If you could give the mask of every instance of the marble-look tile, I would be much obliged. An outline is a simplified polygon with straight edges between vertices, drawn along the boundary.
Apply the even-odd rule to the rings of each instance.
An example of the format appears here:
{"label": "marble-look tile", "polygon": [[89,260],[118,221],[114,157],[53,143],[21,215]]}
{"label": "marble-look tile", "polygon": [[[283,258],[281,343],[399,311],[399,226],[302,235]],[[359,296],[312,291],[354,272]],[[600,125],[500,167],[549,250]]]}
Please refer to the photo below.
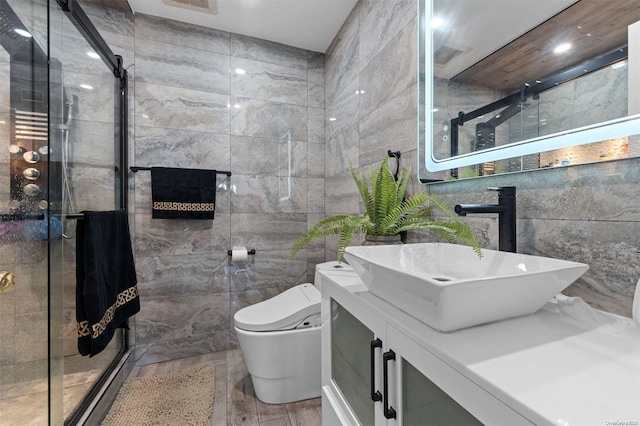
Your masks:
{"label": "marble-look tile", "polygon": [[[126,11],[112,7],[105,7],[87,2],[81,0],[81,6],[83,10],[101,34],[104,32],[110,32],[130,36],[134,36],[134,14],[130,11]],[[135,20],[139,19],[140,14],[135,14]],[[112,0],[111,3],[117,3]]]}
{"label": "marble-look tile", "polygon": [[324,154],[325,147],[325,143],[314,143],[308,142],[307,166],[308,168],[307,172],[309,177],[315,177],[324,178],[325,162],[325,152]]}
{"label": "marble-look tile", "polygon": [[219,214],[212,220],[151,219],[151,214],[135,214],[135,221],[136,230],[134,243],[136,256],[168,256],[202,254],[225,253],[230,248],[229,221],[229,214]]}
{"label": "marble-look tile", "polygon": [[224,95],[229,94],[230,88],[229,72],[230,60],[229,56],[198,49],[190,48],[152,40],[136,39],[135,53],[136,57],[136,81],[141,82],[159,84],[164,86],[216,93]]}
{"label": "marble-look tile", "polygon": [[[575,101],[574,112],[577,119],[576,124],[583,125],[595,123],[625,116],[627,115],[628,77],[627,67],[614,68],[606,67],[598,71],[587,75],[574,81],[575,92],[574,97]],[[591,117],[592,122],[587,121]]]}
{"label": "marble-look tile", "polygon": [[[416,69],[417,60],[416,37],[416,29],[415,21],[411,20],[412,24],[407,26],[363,69],[359,76],[360,90],[365,92],[360,96],[360,113],[362,117],[366,116],[394,97],[408,88],[415,87],[417,74]],[[407,48],[399,48],[399,46],[407,46]],[[413,98],[415,103],[415,95]]]}
{"label": "marble-look tile", "polygon": [[236,193],[231,199],[231,210],[233,214],[242,213],[305,213],[307,208],[306,178],[264,176],[242,175],[234,179],[237,188]]}
{"label": "marble-look tile", "polygon": [[[70,131],[74,131],[75,120],[109,123],[112,128],[116,118],[114,112],[117,99],[114,97],[114,89],[115,81],[112,72],[103,72],[92,74],[80,74],[68,71],[64,73],[64,79],[63,84],[69,90],[73,103],[70,113],[70,121],[67,121],[70,127]],[[81,84],[87,84],[93,87],[92,91],[80,87]],[[63,118],[68,120],[68,116]]]}
{"label": "marble-look tile", "polygon": [[315,52],[311,51],[307,51],[307,67],[308,71],[321,72],[324,74],[325,66],[325,54],[323,53]]}
{"label": "marble-look tile", "polygon": [[416,108],[415,88],[409,88],[404,91],[375,110],[361,120],[359,128],[360,136],[360,166],[383,160],[387,155],[388,150],[404,152],[415,148],[416,128],[417,123]]}
{"label": "marble-look tile", "polygon": [[280,102],[307,106],[308,72],[306,69],[295,68],[242,58],[231,57],[231,70],[243,69],[245,73],[232,72],[231,79],[231,93],[236,96],[246,97],[274,102]]}
{"label": "marble-look tile", "polygon": [[359,61],[359,46],[360,42],[359,31],[359,10],[361,3],[358,2],[347,18],[345,22],[327,50],[325,61],[325,101],[329,104],[333,103],[334,98],[356,79],[360,68]]}
{"label": "marble-look tile", "polygon": [[[310,229],[318,223],[318,222],[326,217],[324,213],[308,213],[307,216],[307,230]],[[325,243],[324,238],[316,238],[311,240],[307,246],[307,253],[308,257],[314,250],[321,248],[324,249]]]}
{"label": "marble-look tile", "polygon": [[360,144],[359,125],[353,125],[329,140],[325,145],[325,154],[326,158],[325,165],[325,177],[331,177],[342,173],[349,172],[351,167],[355,168],[359,167]]}
{"label": "marble-look tile", "polygon": [[231,136],[231,169],[235,174],[242,175],[296,176],[303,177],[307,175],[307,143],[283,139],[271,139],[237,136]]}
{"label": "marble-look tile", "polygon": [[325,211],[327,215],[338,214],[351,214],[359,212],[359,208],[360,198],[357,187],[350,172],[345,172],[338,175],[327,177],[325,183]]}
{"label": "marble-look tile", "polygon": [[324,178],[307,178],[308,191],[307,189],[308,197],[308,205],[307,209],[309,213],[320,213],[324,212],[324,202],[325,182]]}
{"label": "marble-look tile", "polygon": [[243,246],[249,249],[255,249],[257,252],[255,259],[256,263],[261,260],[263,251],[268,250],[290,250],[296,239],[306,231],[307,221],[307,215],[303,213],[285,214],[280,213],[276,214],[252,214],[236,213],[231,216],[231,224],[232,246]]}
{"label": "marble-look tile", "polygon": [[197,90],[190,90],[182,88],[136,82],[135,103],[135,122],[137,126],[146,126],[164,128],[170,128],[194,131],[201,131],[225,134],[229,134],[230,117],[229,96]]}
{"label": "marble-look tile", "polygon": [[327,140],[331,138],[355,124],[360,120],[360,104],[359,81],[356,77],[345,89],[331,100],[327,102],[325,115],[327,120],[325,126],[325,139]]}
{"label": "marble-look tile", "polygon": [[324,108],[325,100],[325,93],[324,86],[325,76],[324,72],[318,72],[308,71],[308,105],[311,107]]}
{"label": "marble-look tile", "polygon": [[192,336],[164,341],[151,342],[146,344],[140,344],[135,346],[135,359],[136,365],[143,365],[199,355],[203,355],[230,349],[230,331],[218,331],[212,334]]}
{"label": "marble-look tile", "polygon": [[[301,256],[297,256],[292,259],[288,259],[290,250],[262,250],[256,253],[255,263],[251,264],[252,274],[249,274],[245,282],[238,280],[239,284],[232,287],[232,292],[243,289],[251,290],[251,289],[274,288],[285,289],[306,281],[306,262]],[[234,277],[234,282],[239,278],[243,277]]]}
{"label": "marble-look tile", "polygon": [[229,292],[202,295],[148,299],[141,304],[141,310],[136,316],[136,337],[138,346],[158,342],[163,342],[197,336],[203,337],[227,330],[230,326],[229,305]]}
{"label": "marble-look tile", "polygon": [[16,332],[15,339],[15,353],[16,359],[23,363],[27,362],[47,359],[48,353],[48,341],[46,337],[48,335],[47,310],[28,313],[16,313],[15,318],[15,328]]}
{"label": "marble-look tile", "polygon": [[129,84],[131,88],[131,80],[133,80],[133,73],[135,62],[135,38],[132,36],[128,36],[106,31],[101,31],[102,36],[114,54],[123,57],[123,66],[129,73]]}
{"label": "marble-look tile", "polygon": [[[216,133],[142,126],[137,126],[135,142],[135,165],[140,166],[154,166],[210,169],[227,171],[231,170],[230,149],[230,138],[228,134],[220,134]],[[219,175],[219,180],[223,180],[223,175]]]}
{"label": "marble-look tile", "polygon": [[[413,50],[413,54],[406,54],[415,58],[415,52],[417,45],[415,38],[406,44],[398,43],[394,40],[399,31],[406,31],[408,26],[416,26],[414,19],[417,13],[416,0],[366,0],[361,2],[360,21],[360,49],[359,53],[361,69],[367,66],[372,59],[383,49],[390,47],[405,54]],[[395,69],[403,69],[399,67]]]}
{"label": "marble-look tile", "polygon": [[230,55],[230,33],[215,29],[169,19],[138,13],[135,20],[135,34],[137,39],[144,39],[153,40],[190,48],[194,48],[226,55]]}
{"label": "marble-look tile", "polygon": [[231,111],[231,126],[232,134],[246,136],[273,138],[289,138],[293,140],[306,141],[307,135],[307,106],[278,103],[242,97],[233,97],[232,102],[234,106]]}
{"label": "marble-look tile", "polygon": [[[13,365],[16,360],[15,355],[15,338],[14,315],[2,314],[0,317],[0,321],[2,321],[3,326],[0,332],[0,366]],[[1,381],[0,383],[5,383],[7,382]]]}
{"label": "marble-look tile", "polygon": [[[141,305],[149,300],[180,297],[207,297],[213,294],[229,292],[229,285],[225,278],[224,268],[228,262],[227,250],[220,250],[213,253],[205,254],[158,256],[143,256],[136,253],[136,268],[139,278],[138,286],[140,293]],[[136,325],[144,319],[138,318]]]}
{"label": "marble-look tile", "polygon": [[70,158],[68,158],[72,168],[78,165],[82,165],[86,166],[90,165],[98,167],[102,166],[106,167],[113,168],[116,142],[115,141],[114,123],[80,120],[71,121],[68,137],[69,150]]}
{"label": "marble-look tile", "polygon": [[325,112],[324,108],[318,108],[310,107],[307,109],[308,119],[307,123],[308,125],[308,142],[321,143],[325,143]]}
{"label": "marble-look tile", "polygon": [[630,317],[633,295],[638,278],[637,272],[640,268],[640,258],[636,239],[629,236],[640,233],[640,224],[625,222],[573,221],[544,220],[525,220],[523,225],[535,231],[534,235],[528,234],[530,238],[522,241],[519,245],[524,253],[528,253],[586,263],[591,267],[581,278],[563,293],[579,296],[595,308]]}
{"label": "marble-look tile", "polygon": [[[76,212],[84,210],[112,210],[116,208],[117,197],[114,191],[115,183],[115,175],[114,171],[107,168],[91,165],[76,165],[71,172],[70,176],[75,185],[72,189],[72,201]],[[65,229],[75,229],[76,224],[64,220],[63,225]]]}
{"label": "marble-look tile", "polygon": [[265,62],[306,70],[307,68],[307,51],[302,49],[270,41],[243,35],[232,33],[230,38],[231,50],[231,56]]}

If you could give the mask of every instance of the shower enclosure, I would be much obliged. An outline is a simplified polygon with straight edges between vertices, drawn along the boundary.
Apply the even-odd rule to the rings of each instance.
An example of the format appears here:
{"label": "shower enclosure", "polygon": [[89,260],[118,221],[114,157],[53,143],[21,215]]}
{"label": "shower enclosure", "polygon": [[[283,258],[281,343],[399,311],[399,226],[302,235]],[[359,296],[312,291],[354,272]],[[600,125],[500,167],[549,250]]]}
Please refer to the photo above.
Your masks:
{"label": "shower enclosure", "polygon": [[74,424],[82,416],[100,387],[126,351],[126,334],[121,329],[102,353],[90,358],[78,355],[75,309],[75,228],[83,210],[113,210],[126,208],[127,75],[120,58],[112,53],[75,0],[0,0],[0,236],[0,425]]}

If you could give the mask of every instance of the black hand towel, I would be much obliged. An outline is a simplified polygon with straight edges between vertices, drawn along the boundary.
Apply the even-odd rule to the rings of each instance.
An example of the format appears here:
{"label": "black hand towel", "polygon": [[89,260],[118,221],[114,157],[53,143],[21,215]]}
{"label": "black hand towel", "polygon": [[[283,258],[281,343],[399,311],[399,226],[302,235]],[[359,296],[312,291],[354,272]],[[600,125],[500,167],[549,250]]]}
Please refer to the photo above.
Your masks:
{"label": "black hand towel", "polygon": [[126,319],[140,310],[136,273],[131,244],[127,213],[122,211],[82,212],[85,219],[80,219],[77,226],[76,245],[76,315],[78,330],[78,347],[80,354],[94,356],[100,352],[107,346],[118,327],[127,327]]}
{"label": "black hand towel", "polygon": [[151,167],[152,189],[152,218],[157,219],[213,219],[214,215],[216,195],[216,179],[217,171],[211,170],[171,168]]}

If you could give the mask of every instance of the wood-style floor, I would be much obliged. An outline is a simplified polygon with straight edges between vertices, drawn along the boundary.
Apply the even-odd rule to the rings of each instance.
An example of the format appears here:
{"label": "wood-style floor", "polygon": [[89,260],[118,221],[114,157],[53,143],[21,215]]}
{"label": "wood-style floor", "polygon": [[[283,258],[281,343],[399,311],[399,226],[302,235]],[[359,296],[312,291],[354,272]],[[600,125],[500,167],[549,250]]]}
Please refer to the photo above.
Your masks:
{"label": "wood-style floor", "polygon": [[256,398],[250,377],[240,350],[236,349],[227,351],[135,367],[132,371],[130,377],[143,377],[177,371],[201,363],[212,363],[215,367],[215,394],[211,426],[238,425],[269,426],[321,426],[321,397],[287,404],[267,404],[260,401]]}

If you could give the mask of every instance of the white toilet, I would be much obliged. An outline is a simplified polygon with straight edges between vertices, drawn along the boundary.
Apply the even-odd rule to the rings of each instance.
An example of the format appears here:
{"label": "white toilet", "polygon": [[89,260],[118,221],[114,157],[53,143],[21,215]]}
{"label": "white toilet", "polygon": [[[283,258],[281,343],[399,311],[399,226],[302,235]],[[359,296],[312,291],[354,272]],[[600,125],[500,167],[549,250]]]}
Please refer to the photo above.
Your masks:
{"label": "white toilet", "polygon": [[234,328],[249,372],[251,376],[257,398],[266,403],[278,404],[318,397],[321,395],[321,355],[320,348],[321,334],[320,307],[321,295],[319,290],[308,282],[289,289],[268,300],[243,308],[234,314]]}

